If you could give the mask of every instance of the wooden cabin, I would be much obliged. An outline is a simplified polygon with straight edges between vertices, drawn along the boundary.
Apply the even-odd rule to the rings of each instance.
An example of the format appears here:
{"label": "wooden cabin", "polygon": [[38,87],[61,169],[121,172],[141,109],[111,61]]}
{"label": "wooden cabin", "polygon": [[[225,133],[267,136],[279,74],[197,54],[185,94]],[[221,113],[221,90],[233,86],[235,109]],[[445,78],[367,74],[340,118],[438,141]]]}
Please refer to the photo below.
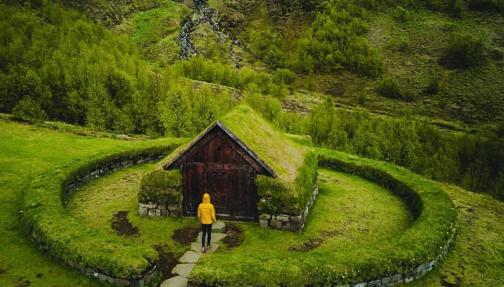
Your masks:
{"label": "wooden cabin", "polygon": [[220,122],[216,122],[202,133],[178,154],[163,166],[165,170],[177,168],[181,169],[183,180],[182,211],[184,215],[196,215],[198,205],[201,201],[203,193],[209,193],[216,210],[217,216],[221,218],[241,220],[258,220],[258,214],[257,205],[259,198],[255,181],[257,175],[276,177],[275,172],[235,135]]}

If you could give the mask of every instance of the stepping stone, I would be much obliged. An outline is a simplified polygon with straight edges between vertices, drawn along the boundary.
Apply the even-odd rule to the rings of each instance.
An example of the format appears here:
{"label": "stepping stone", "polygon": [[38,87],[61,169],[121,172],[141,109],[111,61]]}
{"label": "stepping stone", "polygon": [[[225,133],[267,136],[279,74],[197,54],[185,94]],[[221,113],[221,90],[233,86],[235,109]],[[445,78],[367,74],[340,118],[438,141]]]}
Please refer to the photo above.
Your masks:
{"label": "stepping stone", "polygon": [[[227,234],[223,233],[216,232],[212,232],[211,239],[211,243],[214,242],[220,241],[221,240],[227,236]],[[197,242],[199,242],[201,245],[202,232],[198,233]]]}
{"label": "stepping stone", "polygon": [[202,254],[192,251],[187,251],[179,260],[179,262],[184,263],[197,263],[201,255]]}
{"label": "stepping stone", "polygon": [[[200,254],[202,254],[201,251],[201,242],[195,242],[191,243],[191,250],[192,250]],[[216,243],[212,243],[211,245],[211,249],[206,252],[207,253],[205,254],[210,253],[210,254],[216,251],[219,247],[220,246]]]}
{"label": "stepping stone", "polygon": [[171,272],[175,275],[179,275],[183,277],[188,278],[191,272],[195,265],[195,264],[190,263],[188,264],[178,264],[173,268]]}
{"label": "stepping stone", "polygon": [[212,226],[212,232],[224,232],[225,230],[225,224],[224,222],[219,220],[220,221],[218,221],[214,224]]}
{"label": "stepping stone", "polygon": [[181,276],[177,276],[166,280],[159,286],[162,287],[187,287],[188,283],[188,279]]}

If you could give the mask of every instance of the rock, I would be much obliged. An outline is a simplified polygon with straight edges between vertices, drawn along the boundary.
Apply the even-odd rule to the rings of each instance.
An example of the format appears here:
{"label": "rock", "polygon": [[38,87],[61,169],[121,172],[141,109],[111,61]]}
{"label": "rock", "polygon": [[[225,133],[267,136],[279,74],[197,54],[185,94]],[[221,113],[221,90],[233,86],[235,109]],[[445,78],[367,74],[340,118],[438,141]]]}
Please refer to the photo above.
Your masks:
{"label": "rock", "polygon": [[144,216],[148,214],[148,209],[144,207],[140,206],[139,205],[139,209],[138,211],[140,216]]}
{"label": "rock", "polygon": [[265,220],[261,219],[259,221],[260,226],[263,227],[269,227],[269,220]]}
{"label": "rock", "polygon": [[161,216],[166,217],[170,216],[170,212],[167,210],[161,210]]}
{"label": "rock", "polygon": [[289,216],[287,215],[280,214],[282,215],[277,215],[276,214],[275,219],[282,222],[289,222]]}
{"label": "rock", "polygon": [[148,215],[151,216],[156,216],[156,210],[154,209],[148,209]]}
{"label": "rock", "polygon": [[184,263],[197,263],[201,255],[202,254],[192,251],[187,251],[179,260],[179,262]]}
{"label": "rock", "polygon": [[271,219],[271,215],[264,213],[260,215],[260,219],[264,220],[268,220]]}
{"label": "rock", "polygon": [[180,209],[178,205],[173,204],[169,204],[167,207],[168,210],[171,211],[179,211]]}
{"label": "rock", "polygon": [[212,225],[212,231],[215,232],[224,232],[225,230],[225,223],[222,221],[218,220],[215,224]]}
{"label": "rock", "polygon": [[164,282],[161,283],[160,287],[186,287],[188,284],[188,279],[181,276],[176,276],[164,281]]}
{"label": "rock", "polygon": [[157,208],[161,210],[167,210],[167,205],[159,204]]}
{"label": "rock", "polygon": [[302,215],[298,215],[296,216],[290,216],[290,221],[294,222],[295,223],[299,223],[303,221],[303,219]]}
{"label": "rock", "polygon": [[279,221],[275,219],[272,219],[270,222],[270,226],[271,228],[280,229],[282,228],[282,222]]}
{"label": "rock", "polygon": [[195,265],[196,264],[188,263],[186,264],[179,264],[174,267],[172,271],[172,274],[180,275],[180,276],[188,278],[190,274]]}
{"label": "rock", "polygon": [[179,211],[170,211],[170,217],[178,217],[180,215]]}

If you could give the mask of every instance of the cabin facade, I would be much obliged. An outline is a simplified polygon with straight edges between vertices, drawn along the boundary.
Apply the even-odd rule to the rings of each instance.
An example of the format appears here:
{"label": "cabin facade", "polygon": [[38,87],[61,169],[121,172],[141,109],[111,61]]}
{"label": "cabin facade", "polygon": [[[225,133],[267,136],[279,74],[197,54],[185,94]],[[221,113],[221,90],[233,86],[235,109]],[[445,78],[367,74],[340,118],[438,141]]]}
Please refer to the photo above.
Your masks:
{"label": "cabin facade", "polygon": [[209,193],[216,210],[217,216],[221,218],[239,220],[258,220],[257,204],[259,200],[256,183],[256,175],[262,175],[276,177],[276,173],[237,137],[220,122],[216,122],[188,145],[186,149],[163,166],[164,170],[180,169],[182,174],[182,215],[195,215],[199,204],[204,193]]}

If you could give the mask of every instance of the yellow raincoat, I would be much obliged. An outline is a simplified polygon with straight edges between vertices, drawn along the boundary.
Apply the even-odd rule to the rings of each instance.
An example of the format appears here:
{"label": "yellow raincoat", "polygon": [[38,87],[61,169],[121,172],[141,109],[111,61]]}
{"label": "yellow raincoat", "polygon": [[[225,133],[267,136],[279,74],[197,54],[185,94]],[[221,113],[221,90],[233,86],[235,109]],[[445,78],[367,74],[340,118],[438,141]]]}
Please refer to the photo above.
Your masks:
{"label": "yellow raincoat", "polygon": [[202,224],[209,224],[216,223],[216,219],[215,210],[213,204],[210,203],[210,195],[207,193],[205,193],[202,200],[203,202],[199,204],[197,212],[198,217],[200,220]]}

